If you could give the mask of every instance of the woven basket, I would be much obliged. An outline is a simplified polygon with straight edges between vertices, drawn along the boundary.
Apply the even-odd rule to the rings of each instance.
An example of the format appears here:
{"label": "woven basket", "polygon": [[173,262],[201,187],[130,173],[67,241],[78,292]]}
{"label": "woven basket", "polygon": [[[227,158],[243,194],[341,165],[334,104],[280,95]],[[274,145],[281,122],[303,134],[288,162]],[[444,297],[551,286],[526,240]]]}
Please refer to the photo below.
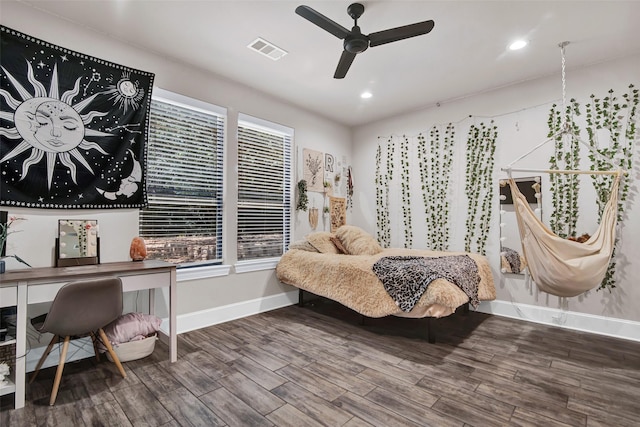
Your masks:
{"label": "woven basket", "polygon": [[[143,339],[120,344],[112,346],[121,363],[122,362],[137,360],[148,356],[154,351],[157,334],[153,334],[153,335]],[[113,362],[111,355],[107,352],[106,354],[109,361]]]}

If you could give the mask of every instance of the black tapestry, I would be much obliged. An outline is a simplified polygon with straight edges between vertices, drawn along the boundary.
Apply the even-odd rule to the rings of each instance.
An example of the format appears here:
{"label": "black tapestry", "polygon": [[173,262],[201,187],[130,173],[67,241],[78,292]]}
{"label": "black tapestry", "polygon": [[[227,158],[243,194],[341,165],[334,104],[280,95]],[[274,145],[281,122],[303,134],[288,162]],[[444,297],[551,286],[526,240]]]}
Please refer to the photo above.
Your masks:
{"label": "black tapestry", "polygon": [[138,208],[146,206],[146,143],[148,135],[149,110],[154,74],[130,68],[66,49],[0,25],[1,46],[0,51],[0,205],[20,207],[57,209],[92,208]]}

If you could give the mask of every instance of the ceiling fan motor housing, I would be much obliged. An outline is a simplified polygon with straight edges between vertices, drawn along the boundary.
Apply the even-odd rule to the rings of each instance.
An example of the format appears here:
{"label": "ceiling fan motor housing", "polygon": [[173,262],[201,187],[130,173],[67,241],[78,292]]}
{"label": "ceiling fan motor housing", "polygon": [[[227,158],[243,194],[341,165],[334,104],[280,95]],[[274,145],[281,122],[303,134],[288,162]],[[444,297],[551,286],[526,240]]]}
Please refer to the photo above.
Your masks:
{"label": "ceiling fan motor housing", "polygon": [[355,20],[359,19],[359,17],[363,14],[365,9],[363,4],[358,3],[354,3],[350,5],[349,5],[347,9],[347,11],[348,15],[352,17]]}
{"label": "ceiling fan motor housing", "polygon": [[348,52],[356,54],[363,52],[369,47],[369,38],[362,34],[358,26],[354,26],[350,35],[345,38],[343,45],[345,50]]}

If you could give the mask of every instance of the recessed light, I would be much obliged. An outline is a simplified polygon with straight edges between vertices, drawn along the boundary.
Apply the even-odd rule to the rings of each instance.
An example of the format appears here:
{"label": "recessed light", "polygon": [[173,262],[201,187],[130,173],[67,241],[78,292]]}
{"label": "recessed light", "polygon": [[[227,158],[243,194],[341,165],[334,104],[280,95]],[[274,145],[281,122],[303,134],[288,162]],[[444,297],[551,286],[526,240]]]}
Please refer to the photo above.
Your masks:
{"label": "recessed light", "polygon": [[373,96],[371,92],[365,91],[367,92],[364,92],[360,95],[362,99],[367,99],[372,97]]}
{"label": "recessed light", "polygon": [[528,42],[524,40],[517,40],[510,44],[509,47],[510,50],[518,50],[524,48],[526,45],[527,47]]}

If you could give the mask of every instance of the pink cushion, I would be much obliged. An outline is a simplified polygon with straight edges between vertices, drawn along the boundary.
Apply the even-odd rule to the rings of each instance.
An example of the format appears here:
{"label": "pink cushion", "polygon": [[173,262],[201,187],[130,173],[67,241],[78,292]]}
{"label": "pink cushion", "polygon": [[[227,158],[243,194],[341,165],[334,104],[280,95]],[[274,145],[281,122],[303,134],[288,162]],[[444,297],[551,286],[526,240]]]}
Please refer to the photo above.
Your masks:
{"label": "pink cushion", "polygon": [[154,333],[160,329],[161,319],[156,316],[142,313],[127,313],[112,322],[103,329],[112,345],[128,342],[134,339],[138,339]]}

